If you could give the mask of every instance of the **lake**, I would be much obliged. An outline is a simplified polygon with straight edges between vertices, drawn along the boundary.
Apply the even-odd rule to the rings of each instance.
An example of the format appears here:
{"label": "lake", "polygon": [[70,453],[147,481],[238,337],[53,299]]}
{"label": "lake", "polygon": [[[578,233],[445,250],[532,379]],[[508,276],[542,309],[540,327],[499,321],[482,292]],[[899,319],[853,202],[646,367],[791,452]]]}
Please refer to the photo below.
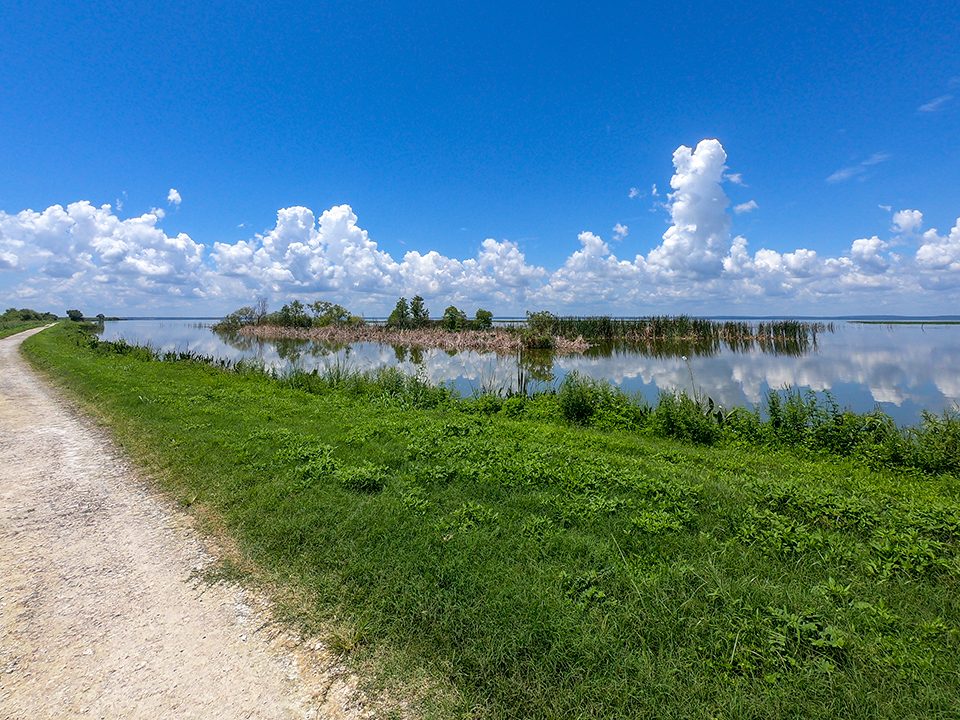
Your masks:
{"label": "lake", "polygon": [[725,346],[699,355],[691,351],[686,360],[674,351],[643,352],[634,348],[593,348],[584,355],[529,354],[519,365],[516,357],[469,351],[450,353],[440,350],[417,350],[374,343],[357,343],[341,348],[308,341],[265,341],[246,337],[224,338],[210,330],[209,323],[193,320],[128,320],[106,322],[101,337],[106,340],[124,339],[133,344],[146,344],[158,350],[188,350],[208,356],[232,359],[255,359],[271,370],[310,369],[339,365],[356,371],[394,366],[438,384],[449,384],[465,396],[481,390],[505,391],[526,381],[529,390],[557,385],[570,371],[610,381],[626,391],[641,394],[653,402],[661,390],[696,388],[726,407],[760,403],[768,390],[787,386],[819,392],[829,391],[840,405],[862,413],[879,406],[900,424],[916,424],[923,409],[937,413],[960,404],[960,325],[928,325],[857,324],[833,320],[833,331],[818,334],[816,346],[798,354],[775,354],[758,349],[735,350]]}

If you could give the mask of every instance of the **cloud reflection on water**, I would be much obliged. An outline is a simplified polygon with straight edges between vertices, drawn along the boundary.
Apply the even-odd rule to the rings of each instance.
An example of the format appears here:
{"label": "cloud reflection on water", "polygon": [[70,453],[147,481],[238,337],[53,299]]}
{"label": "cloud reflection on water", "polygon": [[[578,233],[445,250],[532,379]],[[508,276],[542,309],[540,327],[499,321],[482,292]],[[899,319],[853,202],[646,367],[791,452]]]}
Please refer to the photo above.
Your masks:
{"label": "cloud reflection on water", "polygon": [[[837,324],[835,333],[821,334],[817,350],[801,356],[775,355],[756,350],[738,353],[725,348],[715,355],[690,357],[690,369],[681,357],[656,357],[620,350],[604,355],[563,356],[552,358],[552,370],[556,383],[573,370],[594,378],[610,380],[626,390],[654,399],[660,390],[691,389],[691,368],[697,388],[727,406],[752,405],[761,401],[768,389],[787,386],[831,392],[841,405],[865,412],[878,403],[900,423],[916,423],[923,408],[936,412],[960,404],[960,326],[892,326]],[[160,350],[189,350],[199,354],[235,359],[248,358],[260,361],[269,369],[301,368],[307,370],[337,365],[364,371],[395,365],[409,374],[419,374],[433,383],[451,383],[464,394],[485,389],[502,390],[517,387],[517,358],[470,351],[453,354],[431,348],[418,351],[364,342],[337,349],[308,342],[275,343],[248,338],[227,342],[193,321],[126,321],[106,324],[103,339],[122,337],[131,342],[146,343]]]}

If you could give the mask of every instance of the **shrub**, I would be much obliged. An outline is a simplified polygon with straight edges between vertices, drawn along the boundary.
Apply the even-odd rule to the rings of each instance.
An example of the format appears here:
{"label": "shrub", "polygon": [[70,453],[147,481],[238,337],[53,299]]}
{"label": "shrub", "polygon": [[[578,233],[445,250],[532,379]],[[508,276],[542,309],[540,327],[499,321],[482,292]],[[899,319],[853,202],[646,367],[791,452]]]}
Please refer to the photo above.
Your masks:
{"label": "shrub", "polygon": [[656,435],[705,444],[712,444],[720,438],[722,431],[715,416],[707,411],[693,398],[682,392],[661,393],[658,404],[651,416],[651,428]]}
{"label": "shrub", "polygon": [[503,398],[492,392],[484,392],[479,394],[469,402],[464,405],[464,409],[469,412],[475,412],[490,415],[498,413],[501,409],[503,404]]}
{"label": "shrub", "polygon": [[913,447],[913,460],[915,465],[926,472],[935,473],[952,473],[960,475],[960,414],[956,411],[946,411],[939,416],[924,410],[920,426],[909,431],[908,439]]}
{"label": "shrub", "polygon": [[526,328],[532,335],[545,335],[549,336],[553,334],[557,320],[557,317],[548,311],[529,312],[528,310]]}
{"label": "shrub", "polygon": [[289,304],[285,304],[279,312],[270,315],[268,321],[286,327],[310,327],[313,323],[304,306],[299,300],[293,300]]}
{"label": "shrub", "polygon": [[441,322],[442,327],[446,330],[451,331],[458,331],[467,327],[468,323],[466,314],[461,310],[451,305],[445,309]]}
{"label": "shrub", "polygon": [[341,305],[322,300],[311,303],[310,308],[314,316],[312,322],[313,326],[323,327],[331,325],[343,325],[351,322],[352,317],[349,311]]}
{"label": "shrub", "polygon": [[473,323],[473,328],[480,330],[484,330],[492,328],[493,322],[493,313],[487,310],[481,308],[476,311]]}
{"label": "shrub", "polygon": [[33,321],[54,321],[58,319],[55,314],[47,312],[42,313],[33,309],[25,308],[19,309],[12,307],[6,310],[0,317],[0,323],[28,322]]}
{"label": "shrub", "polygon": [[554,342],[552,336],[532,333],[528,330],[523,333],[522,337],[524,348],[530,350],[548,350],[554,348]]}
{"label": "shrub", "polygon": [[574,372],[565,377],[558,390],[558,401],[564,418],[570,422],[580,424],[586,424],[604,402],[605,384]]}
{"label": "shrub", "polygon": [[407,328],[411,326],[412,321],[409,303],[405,297],[400,297],[387,319],[386,326],[392,328]]}
{"label": "shrub", "polygon": [[557,399],[562,414],[567,421],[578,424],[591,424],[608,429],[617,428],[635,428],[641,426],[649,411],[646,405],[629,396],[619,389],[604,381],[592,379],[573,372],[564,378],[557,392]]}

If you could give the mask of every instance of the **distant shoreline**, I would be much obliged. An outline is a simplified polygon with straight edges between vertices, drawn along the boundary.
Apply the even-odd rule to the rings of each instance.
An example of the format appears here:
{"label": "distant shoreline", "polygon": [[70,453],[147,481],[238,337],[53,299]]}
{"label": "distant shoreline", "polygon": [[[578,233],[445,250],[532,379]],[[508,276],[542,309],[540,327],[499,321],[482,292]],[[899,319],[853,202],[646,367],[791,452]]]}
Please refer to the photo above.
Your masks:
{"label": "distant shoreline", "polygon": [[[829,316],[797,315],[793,316],[777,315],[711,315],[697,316],[690,316],[711,320],[754,320],[845,321],[857,324],[960,324],[960,315],[941,315],[923,316],[901,315],[853,315]],[[221,321],[225,316],[130,316],[126,317],[109,317],[108,321],[157,321],[161,320],[204,321]],[[516,316],[503,316],[492,319],[496,323],[507,323],[526,322],[526,317]],[[644,318],[649,315],[625,315],[623,316],[608,316],[615,320]],[[377,323],[386,321],[386,317],[371,316],[363,318],[366,322]]]}
{"label": "distant shoreline", "polygon": [[848,321],[852,324],[883,325],[960,325],[960,320],[946,319],[935,319],[913,320],[899,319],[901,320],[854,320]]}

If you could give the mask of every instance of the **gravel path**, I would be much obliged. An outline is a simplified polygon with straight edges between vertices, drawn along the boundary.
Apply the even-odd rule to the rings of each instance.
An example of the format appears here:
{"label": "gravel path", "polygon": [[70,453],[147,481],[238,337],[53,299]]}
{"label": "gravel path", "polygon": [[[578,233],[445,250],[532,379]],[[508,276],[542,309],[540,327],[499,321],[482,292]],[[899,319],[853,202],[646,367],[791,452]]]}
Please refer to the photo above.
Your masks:
{"label": "gravel path", "polygon": [[264,603],[236,586],[198,582],[194,575],[212,562],[187,516],[148,488],[105,434],[44,383],[19,355],[19,343],[38,329],[0,340],[0,718],[297,718],[364,718],[352,678],[318,647],[309,647],[271,624]]}

